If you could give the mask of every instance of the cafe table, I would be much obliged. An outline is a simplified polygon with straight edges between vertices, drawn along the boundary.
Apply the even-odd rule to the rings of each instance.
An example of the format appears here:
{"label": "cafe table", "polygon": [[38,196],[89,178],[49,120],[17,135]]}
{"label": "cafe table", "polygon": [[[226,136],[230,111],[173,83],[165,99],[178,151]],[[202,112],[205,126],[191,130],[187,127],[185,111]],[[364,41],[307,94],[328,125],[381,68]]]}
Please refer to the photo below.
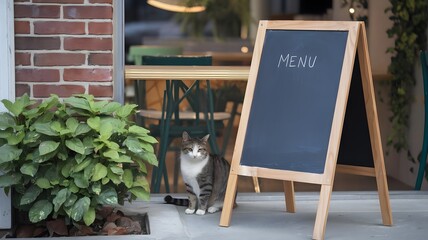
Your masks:
{"label": "cafe table", "polygon": [[[238,81],[247,81],[248,79],[250,68],[249,66],[164,66],[142,65],[130,65],[125,67],[125,79],[128,81],[145,79],[144,80],[168,81],[173,80],[205,80]],[[160,183],[162,179],[159,177],[152,180],[152,192],[160,192]],[[159,158],[158,174],[164,173],[165,169],[165,158]],[[164,119],[168,116],[160,112],[156,115],[160,116],[160,123],[170,122],[171,119]],[[167,193],[169,190],[169,184],[167,178],[164,178]],[[255,181],[256,187],[256,192],[258,189],[258,182]],[[166,124],[160,127],[165,129]],[[162,141],[160,138],[160,145]]]}

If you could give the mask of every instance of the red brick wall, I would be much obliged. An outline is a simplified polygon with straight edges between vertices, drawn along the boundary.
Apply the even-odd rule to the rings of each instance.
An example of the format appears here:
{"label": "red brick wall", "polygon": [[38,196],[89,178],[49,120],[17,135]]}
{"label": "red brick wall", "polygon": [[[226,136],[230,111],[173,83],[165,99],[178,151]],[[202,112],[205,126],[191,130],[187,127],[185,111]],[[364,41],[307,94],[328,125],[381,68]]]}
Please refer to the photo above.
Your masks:
{"label": "red brick wall", "polygon": [[112,21],[113,11],[112,0],[15,0],[15,41],[16,83],[16,97],[26,93],[35,98],[44,98],[52,94],[56,94],[63,98],[75,93],[88,93],[103,98],[112,98],[113,93],[112,84],[112,36],[113,32]]}

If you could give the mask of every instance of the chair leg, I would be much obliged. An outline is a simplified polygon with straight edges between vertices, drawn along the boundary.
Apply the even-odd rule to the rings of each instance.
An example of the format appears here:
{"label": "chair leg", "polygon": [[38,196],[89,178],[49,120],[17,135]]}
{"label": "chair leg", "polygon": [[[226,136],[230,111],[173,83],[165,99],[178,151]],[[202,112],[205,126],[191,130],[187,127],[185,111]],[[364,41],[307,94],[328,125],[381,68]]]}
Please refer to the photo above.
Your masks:
{"label": "chair leg", "polygon": [[[155,193],[159,193],[162,177],[163,173],[164,175],[165,185],[165,189],[169,191],[169,184],[166,172],[165,159],[166,161],[166,153],[168,148],[169,142],[169,129],[171,121],[172,113],[172,96],[167,96],[166,113],[165,119],[161,124],[160,145],[158,161],[159,161],[158,173],[155,177],[155,179],[152,179],[153,192]],[[167,83],[167,88],[169,87]]]}
{"label": "chair leg", "polygon": [[165,190],[166,193],[170,193],[170,189],[169,185],[168,174],[166,166],[166,163],[163,169],[164,182]]}
{"label": "chair leg", "polygon": [[208,103],[208,104],[207,108],[210,109],[205,112],[206,116],[208,133],[210,134],[210,138],[209,138],[211,150],[214,154],[221,154],[218,148],[214,123],[214,107],[213,102],[214,102],[209,81],[207,80]]}
{"label": "chair leg", "polygon": [[180,170],[180,150],[176,150],[175,152],[174,171],[173,191],[176,192],[178,192],[178,178]]}
{"label": "chair leg", "polygon": [[415,186],[415,190],[421,190],[421,188],[424,176],[425,169],[427,161],[428,147],[428,131],[426,128],[425,130],[422,149],[420,156],[419,162],[419,166],[418,173]]}
{"label": "chair leg", "polygon": [[227,148],[233,125],[236,114],[237,114],[238,104],[237,102],[234,102],[232,107],[231,116],[229,120],[228,121],[226,128],[224,132],[225,132],[223,136],[223,142],[221,151],[221,155],[224,156],[226,153]]}

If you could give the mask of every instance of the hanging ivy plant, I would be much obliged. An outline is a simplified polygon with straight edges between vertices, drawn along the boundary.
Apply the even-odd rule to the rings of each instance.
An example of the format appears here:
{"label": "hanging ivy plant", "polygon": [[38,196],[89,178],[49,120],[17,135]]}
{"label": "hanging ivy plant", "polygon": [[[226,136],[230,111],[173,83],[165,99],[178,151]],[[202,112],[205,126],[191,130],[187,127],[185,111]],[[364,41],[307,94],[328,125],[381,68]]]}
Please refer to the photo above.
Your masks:
{"label": "hanging ivy plant", "polygon": [[393,54],[388,70],[392,76],[390,90],[390,108],[392,112],[390,119],[392,126],[392,131],[387,141],[388,146],[392,146],[398,152],[403,150],[407,151],[409,159],[413,159],[408,147],[407,134],[408,130],[411,102],[413,101],[412,90],[415,85],[414,67],[417,62],[417,55],[420,49],[425,49],[427,40],[426,36],[428,17],[428,0],[390,0],[391,6],[384,11],[391,12],[389,19],[393,21],[393,26],[387,30],[388,37],[396,39],[394,47],[388,48],[387,52]]}

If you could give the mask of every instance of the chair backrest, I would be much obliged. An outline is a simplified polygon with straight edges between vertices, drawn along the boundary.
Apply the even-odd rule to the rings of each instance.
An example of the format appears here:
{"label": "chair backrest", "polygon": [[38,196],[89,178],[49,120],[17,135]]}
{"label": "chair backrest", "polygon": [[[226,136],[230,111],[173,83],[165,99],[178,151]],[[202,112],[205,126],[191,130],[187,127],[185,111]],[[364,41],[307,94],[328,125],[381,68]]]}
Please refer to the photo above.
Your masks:
{"label": "chair backrest", "polygon": [[[148,45],[133,45],[135,46],[130,46],[128,58],[128,61],[132,62],[136,65],[142,65],[142,56],[153,56],[176,55],[181,55],[183,51],[182,47],[178,46],[170,46]],[[134,102],[138,105],[140,109],[147,109],[146,94],[146,84],[144,80],[135,80],[134,83]],[[136,118],[137,123],[141,126],[145,125],[144,121],[141,117],[137,115]]]}
{"label": "chair backrest", "polygon": [[142,56],[155,56],[176,55],[180,55],[184,52],[183,51],[182,47],[178,46],[166,46],[146,45],[133,45],[135,46],[130,46],[128,58],[128,61],[134,62],[135,65],[142,65]]}
{"label": "chair backrest", "polygon": [[[212,56],[188,56],[176,55],[174,56],[142,56],[142,65],[158,65],[181,66],[208,66],[212,65]],[[205,95],[205,91],[200,91],[199,82],[196,81],[190,88],[192,88],[191,92],[188,92],[189,95],[182,97],[183,101],[187,101],[193,111],[197,112],[196,117],[198,121],[199,116],[199,112],[203,112],[203,110],[206,114],[209,108],[204,104],[200,103],[208,103],[208,97],[213,97],[206,94]],[[174,90],[174,97],[179,97],[179,91],[182,90],[183,92],[187,91],[187,86],[181,81],[177,81],[173,84]],[[177,108],[175,112],[175,117],[179,122],[179,109]],[[210,88],[208,80],[207,82],[208,88]],[[198,122],[195,123],[198,124]]]}
{"label": "chair backrest", "polygon": [[142,64],[145,65],[160,65],[181,66],[208,66],[212,65],[212,57],[210,56],[187,56],[177,55],[173,56],[171,55],[167,55],[165,56],[143,56],[141,60]]}

